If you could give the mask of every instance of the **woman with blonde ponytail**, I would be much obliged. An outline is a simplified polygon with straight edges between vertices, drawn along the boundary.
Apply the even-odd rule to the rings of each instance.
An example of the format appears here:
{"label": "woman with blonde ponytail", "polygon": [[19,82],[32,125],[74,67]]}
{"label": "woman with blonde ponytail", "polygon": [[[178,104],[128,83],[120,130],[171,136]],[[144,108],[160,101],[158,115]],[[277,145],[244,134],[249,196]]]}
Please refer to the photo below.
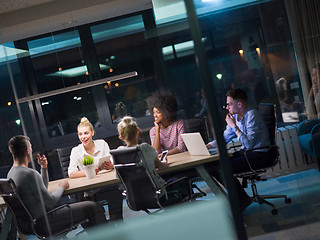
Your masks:
{"label": "woman with blonde ponytail", "polygon": [[[102,170],[112,170],[114,167],[112,161],[108,161],[103,162],[102,166],[98,166],[100,158],[105,158],[110,155],[110,150],[109,146],[103,139],[93,140],[95,133],[93,126],[87,118],[83,117],[77,127],[78,137],[81,143],[77,146],[72,149],[70,157],[70,161],[68,169],[68,174],[70,178],[85,177],[84,166],[82,162],[85,156],[92,156],[95,167],[96,173],[97,174]],[[121,191],[118,189],[111,189],[103,188],[93,193],[86,193],[88,199],[95,199],[98,201],[103,200],[107,200],[108,202],[110,220],[115,220],[122,219],[122,204],[123,200]]]}
{"label": "woman with blonde ponytail", "polygon": [[[157,188],[160,189],[167,183],[177,180],[177,178],[175,177],[165,180],[159,176],[156,169],[167,167],[167,158],[165,158],[165,161],[159,161],[157,153],[153,147],[147,143],[138,144],[139,130],[137,124],[132,117],[126,116],[120,120],[117,127],[119,135],[119,138],[125,142],[127,146],[121,146],[117,149],[121,148],[139,146],[145,161],[146,166],[151,174],[152,177],[155,183]],[[184,181],[181,181],[177,183],[172,184],[167,190],[176,190],[188,196],[188,194],[190,187],[188,180]]]}
{"label": "woman with blonde ponytail", "polygon": [[[127,147],[139,146],[146,162],[147,167],[152,174],[158,188],[163,187],[166,182],[156,173],[156,168],[163,168],[167,166],[167,162],[162,162],[158,159],[158,155],[155,150],[150,144],[144,143],[138,144],[139,130],[137,124],[132,117],[126,116],[120,120],[117,127],[119,135],[119,138],[125,142]],[[118,148],[125,148],[122,146]]]}

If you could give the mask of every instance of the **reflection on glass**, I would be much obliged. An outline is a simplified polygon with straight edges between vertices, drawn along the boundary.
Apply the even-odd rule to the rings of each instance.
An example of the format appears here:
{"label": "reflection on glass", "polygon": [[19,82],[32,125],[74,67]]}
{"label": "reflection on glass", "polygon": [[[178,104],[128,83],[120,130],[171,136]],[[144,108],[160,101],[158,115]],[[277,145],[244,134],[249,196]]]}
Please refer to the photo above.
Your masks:
{"label": "reflection on glass", "polygon": [[[26,52],[15,48],[13,42],[11,42],[0,46],[0,89],[2,89],[0,96],[0,132],[1,130],[0,139],[0,166],[7,165],[12,165],[11,156],[8,149],[8,140],[13,136],[18,134],[22,134],[21,118],[19,115],[12,88],[11,79],[12,76],[16,86],[24,86],[23,85],[22,79],[17,59],[19,54],[25,54]],[[23,112],[24,121],[30,120],[30,115],[29,111],[24,110],[29,107],[24,105],[21,108]],[[17,90],[17,94],[20,96],[24,90],[23,87],[19,87]],[[27,127],[28,132],[34,132],[31,125]],[[8,67],[10,67],[11,73],[12,75],[10,76]],[[30,134],[30,138],[34,136],[33,134]]]}
{"label": "reflection on glass", "polygon": [[28,53],[28,51],[20,49],[15,48],[13,41],[2,45],[0,43],[0,64],[14,60],[15,60],[19,57],[26,56]]}
{"label": "reflection on glass", "polygon": [[56,34],[30,41],[28,41],[28,46],[34,70],[36,74],[35,75],[38,93],[41,93],[87,82],[89,73],[83,57],[79,34],[77,30],[73,30],[64,33]]}
{"label": "reflection on glass", "polygon": [[[287,80],[290,98],[290,111],[299,113],[299,121],[304,117],[303,110],[302,93],[299,87],[299,78],[296,66],[288,23],[284,20],[286,15],[282,2],[248,0],[244,1],[226,0],[216,0],[208,1],[194,0],[202,33],[202,38],[211,72],[211,79],[216,88],[215,96],[221,108],[225,103],[225,92],[233,88],[243,88],[248,94],[250,106],[255,107],[261,102],[271,102],[283,106],[281,97],[277,95],[277,80],[283,77]],[[190,118],[201,110],[201,84],[195,59],[193,44],[186,17],[184,1],[180,0],[174,1],[165,1],[153,0],[156,22],[159,29],[161,44],[170,88],[175,94],[184,112],[184,117]],[[175,26],[174,32],[169,28],[170,24]]]}
{"label": "reflection on glass", "polygon": [[41,99],[41,103],[46,124],[49,137],[55,137],[64,135],[69,134],[75,132],[78,124],[81,117],[86,116],[93,124],[97,122],[98,118],[94,100],[93,95],[91,89],[84,89],[82,90],[76,91]]}
{"label": "reflection on glass", "polygon": [[116,123],[119,118],[125,113],[135,117],[141,117],[145,116],[146,110],[145,98],[157,87],[153,83],[154,79],[153,62],[148,43],[144,36],[144,23],[141,15],[138,15],[97,25],[91,27],[92,36],[94,41],[99,63],[101,74],[103,78],[117,75],[134,71],[138,73],[138,77],[112,82],[108,82],[104,87],[112,122]]}
{"label": "reflection on glass", "polygon": [[105,91],[112,120],[113,123],[117,123],[118,120],[125,115],[129,114],[128,115],[136,117],[142,117],[146,115],[147,108],[145,100],[149,95],[154,87],[154,85],[151,78],[147,79],[142,79],[138,80],[130,79],[123,80],[116,82],[111,82],[105,85]]}

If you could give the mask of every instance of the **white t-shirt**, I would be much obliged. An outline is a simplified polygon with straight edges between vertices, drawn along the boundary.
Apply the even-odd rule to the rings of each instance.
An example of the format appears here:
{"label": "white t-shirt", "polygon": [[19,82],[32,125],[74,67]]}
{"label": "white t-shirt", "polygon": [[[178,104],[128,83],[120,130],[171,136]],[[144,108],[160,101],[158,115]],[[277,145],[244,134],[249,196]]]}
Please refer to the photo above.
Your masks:
{"label": "white t-shirt", "polygon": [[[79,144],[79,145],[73,148],[72,149],[70,157],[70,161],[68,169],[68,173],[69,177],[72,172],[80,170],[80,171],[84,171],[84,166],[82,162],[83,158],[86,156],[91,156],[91,155],[87,153],[83,145],[84,144]],[[108,144],[103,140],[93,140],[95,147],[95,148],[94,152],[92,156],[94,160],[94,167],[98,167],[99,162],[100,158],[106,157],[106,156],[110,155],[110,149]],[[113,161],[112,159],[111,157],[111,161]]]}

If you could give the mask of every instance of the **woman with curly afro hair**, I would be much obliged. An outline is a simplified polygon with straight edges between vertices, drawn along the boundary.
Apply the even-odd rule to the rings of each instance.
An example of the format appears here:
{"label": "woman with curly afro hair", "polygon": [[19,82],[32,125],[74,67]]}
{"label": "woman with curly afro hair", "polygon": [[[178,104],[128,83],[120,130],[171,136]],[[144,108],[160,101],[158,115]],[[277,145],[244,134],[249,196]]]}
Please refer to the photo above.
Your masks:
{"label": "woman with curly afro hair", "polygon": [[185,133],[185,125],[183,120],[177,119],[177,113],[178,107],[176,99],[174,96],[168,93],[163,93],[157,92],[146,99],[147,104],[150,112],[153,113],[154,121],[154,127],[149,131],[151,143],[153,147],[159,155],[163,150],[168,150],[168,155],[174,154],[186,151],[186,147],[181,137],[181,133]]}

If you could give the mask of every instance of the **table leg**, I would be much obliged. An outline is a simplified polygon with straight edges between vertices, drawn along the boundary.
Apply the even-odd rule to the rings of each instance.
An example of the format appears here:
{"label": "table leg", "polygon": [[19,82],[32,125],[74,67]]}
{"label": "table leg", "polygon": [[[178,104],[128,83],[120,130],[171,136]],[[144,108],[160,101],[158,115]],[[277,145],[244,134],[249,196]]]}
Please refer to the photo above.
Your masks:
{"label": "table leg", "polygon": [[197,166],[196,169],[198,173],[201,177],[206,183],[214,194],[218,195],[223,196],[226,198],[227,198],[227,194],[226,193],[221,187],[218,181],[211,176],[210,175],[203,166]]}

